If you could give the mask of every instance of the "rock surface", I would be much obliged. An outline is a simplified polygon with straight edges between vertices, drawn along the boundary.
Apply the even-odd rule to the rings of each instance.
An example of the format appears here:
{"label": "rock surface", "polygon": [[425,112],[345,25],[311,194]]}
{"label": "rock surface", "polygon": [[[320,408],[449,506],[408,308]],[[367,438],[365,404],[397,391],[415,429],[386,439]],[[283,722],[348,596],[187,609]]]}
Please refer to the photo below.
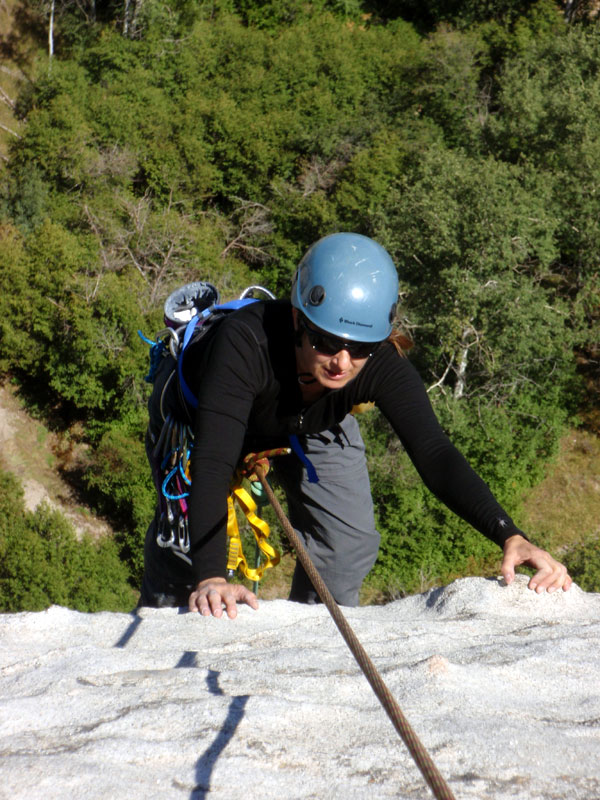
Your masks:
{"label": "rock surface", "polygon": [[[55,606],[44,612],[0,615],[0,797],[7,800],[80,800],[194,799],[361,800],[376,798],[426,798],[433,797],[324,607],[263,600],[257,612],[243,606],[236,620],[206,618],[172,609],[144,609],[136,614],[82,614]],[[585,594],[575,585],[570,592],[538,595],[527,590],[524,577],[507,587],[501,581],[471,578],[381,607],[344,609],[344,614],[457,798],[598,800],[600,791],[600,594]]]}

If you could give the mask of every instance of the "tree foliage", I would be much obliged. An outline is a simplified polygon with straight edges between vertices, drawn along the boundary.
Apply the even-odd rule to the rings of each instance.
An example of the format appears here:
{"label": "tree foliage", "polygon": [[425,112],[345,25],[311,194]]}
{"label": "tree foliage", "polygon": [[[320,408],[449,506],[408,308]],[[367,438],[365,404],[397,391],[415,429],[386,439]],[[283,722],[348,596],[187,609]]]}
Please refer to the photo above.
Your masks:
{"label": "tree foliage", "polygon": [[[401,322],[417,343],[413,354],[443,425],[510,510],[517,509],[522,490],[536,479],[579,399],[574,352],[591,352],[598,335],[600,132],[600,40],[594,19],[547,0],[476,3],[437,2],[255,2],[251,0],[134,0],[118,5],[62,4],[56,24],[53,64],[24,86],[15,108],[23,122],[21,138],[13,142],[0,193],[0,368],[35,388],[40,403],[59,410],[65,425],[82,420],[92,452],[87,482],[99,505],[120,520],[122,550],[133,572],[139,576],[143,531],[152,513],[152,493],[142,447],[146,397],[147,350],[135,332],[155,333],[162,325],[161,303],[173,287],[193,279],[209,279],[229,297],[256,280],[285,296],[296,263],[310,243],[333,230],[353,230],[374,236],[390,250],[398,266],[402,293]],[[489,546],[430,498],[379,419],[365,424],[383,545],[376,573],[414,589],[422,572],[437,576],[484,568],[491,558]]]}
{"label": "tree foliage", "polygon": [[71,525],[63,515],[44,504],[33,512],[27,512],[24,507],[23,492],[16,478],[10,473],[2,472],[0,484],[0,611],[41,610],[54,603],[87,612],[102,610],[129,611],[135,602],[135,595],[128,582],[128,570],[119,557],[118,549],[112,539],[104,538],[96,542],[88,537],[78,539]]}

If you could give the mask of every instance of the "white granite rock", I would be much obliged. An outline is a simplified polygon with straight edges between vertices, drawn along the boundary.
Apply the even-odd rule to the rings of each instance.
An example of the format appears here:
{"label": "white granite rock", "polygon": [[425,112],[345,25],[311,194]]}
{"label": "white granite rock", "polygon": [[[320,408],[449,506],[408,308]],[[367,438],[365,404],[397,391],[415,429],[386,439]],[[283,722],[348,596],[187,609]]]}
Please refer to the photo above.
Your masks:
{"label": "white granite rock", "polygon": [[[263,600],[257,612],[242,606],[237,620],[206,618],[172,609],[143,609],[137,614],[82,614],[55,606],[44,612],[0,615],[0,798],[8,800],[201,800],[310,800],[370,800],[374,798],[428,798],[432,795],[324,607]],[[574,585],[570,592],[538,595],[528,590],[523,577],[507,588],[502,581],[471,578],[381,607],[344,609],[345,615],[458,800],[462,798],[599,800],[600,796],[600,594],[586,594]]]}

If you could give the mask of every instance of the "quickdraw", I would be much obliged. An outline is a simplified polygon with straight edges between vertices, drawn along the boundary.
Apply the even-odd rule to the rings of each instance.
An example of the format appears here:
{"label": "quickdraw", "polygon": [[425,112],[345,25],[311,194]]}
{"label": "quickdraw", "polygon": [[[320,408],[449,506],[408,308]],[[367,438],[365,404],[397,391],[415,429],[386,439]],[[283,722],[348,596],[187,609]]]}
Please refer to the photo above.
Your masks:
{"label": "quickdraw", "polygon": [[175,420],[169,415],[165,420],[160,437],[154,449],[154,478],[159,498],[160,514],[157,535],[157,544],[163,548],[169,548],[187,563],[192,563],[187,553],[190,549],[187,499],[191,482],[189,471],[189,460],[193,439],[193,434],[188,426]]}

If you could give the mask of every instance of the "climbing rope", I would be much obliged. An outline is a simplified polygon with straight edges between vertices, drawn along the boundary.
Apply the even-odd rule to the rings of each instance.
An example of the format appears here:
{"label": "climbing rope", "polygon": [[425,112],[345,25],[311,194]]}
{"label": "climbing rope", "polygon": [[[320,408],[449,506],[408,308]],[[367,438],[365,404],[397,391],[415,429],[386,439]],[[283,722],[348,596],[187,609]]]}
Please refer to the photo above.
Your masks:
{"label": "climbing rope", "polygon": [[300,561],[319,596],[329,611],[337,627],[350,649],[364,674],[437,800],[455,800],[454,795],[406,718],[369,657],[348,623],[315,567],[300,538],[296,533],[284,513],[267,480],[263,464],[256,462],[254,469],[273,508]]}

